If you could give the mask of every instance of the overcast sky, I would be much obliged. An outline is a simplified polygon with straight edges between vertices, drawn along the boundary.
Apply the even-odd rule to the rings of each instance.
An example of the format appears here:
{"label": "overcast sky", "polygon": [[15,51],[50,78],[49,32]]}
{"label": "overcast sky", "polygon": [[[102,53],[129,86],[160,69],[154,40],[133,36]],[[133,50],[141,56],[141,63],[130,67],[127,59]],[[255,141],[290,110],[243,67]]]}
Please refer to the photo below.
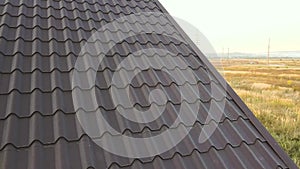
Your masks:
{"label": "overcast sky", "polygon": [[193,25],[209,39],[209,40],[217,52],[222,52],[223,48],[230,48],[230,52],[265,52],[267,49],[269,36],[271,39],[271,51],[283,51],[300,50],[300,0],[218,0],[159,0],[170,13],[173,16],[178,17],[187,21]]}

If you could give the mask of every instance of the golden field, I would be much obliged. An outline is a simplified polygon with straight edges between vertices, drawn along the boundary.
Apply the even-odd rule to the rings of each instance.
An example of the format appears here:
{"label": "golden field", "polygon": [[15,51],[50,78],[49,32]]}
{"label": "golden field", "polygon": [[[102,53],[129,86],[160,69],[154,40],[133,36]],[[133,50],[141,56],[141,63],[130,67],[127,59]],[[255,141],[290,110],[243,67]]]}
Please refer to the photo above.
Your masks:
{"label": "golden field", "polygon": [[300,168],[300,59],[270,59],[269,64],[266,59],[226,59],[216,62],[212,61],[219,71],[238,94],[272,135],[279,143],[281,146],[289,155]]}

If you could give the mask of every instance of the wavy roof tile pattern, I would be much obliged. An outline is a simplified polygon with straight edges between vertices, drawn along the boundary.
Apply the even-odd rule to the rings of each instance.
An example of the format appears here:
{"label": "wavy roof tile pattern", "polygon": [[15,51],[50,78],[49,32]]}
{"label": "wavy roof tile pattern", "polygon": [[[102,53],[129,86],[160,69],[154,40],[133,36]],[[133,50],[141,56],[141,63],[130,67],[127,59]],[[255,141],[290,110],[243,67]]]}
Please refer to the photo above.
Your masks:
{"label": "wavy roof tile pattern", "polygon": [[[104,168],[210,168],[296,168],[296,166],[284,152],[231,88],[224,85],[224,80],[201,52],[177,24],[157,0],[17,0],[13,1],[1,0],[0,5],[0,160],[0,168],[14,169],[25,168],[61,169]],[[132,158],[120,156],[107,151],[96,144],[79,122],[77,114],[86,111],[93,113],[100,111],[109,124],[120,133],[101,132],[99,138],[117,139],[124,135],[135,138],[151,137],[170,131],[190,129],[189,133],[174,147],[160,154],[142,158]],[[86,110],[81,107],[75,107],[72,92],[81,87],[72,85],[72,73],[76,70],[75,64],[83,46],[88,43],[99,43],[116,43],[106,54],[97,71],[92,68],[84,71],[92,71],[96,73],[95,95],[98,105],[94,110]],[[153,106],[158,108],[165,107],[162,116],[148,123],[136,123],[121,116],[118,111],[128,109],[147,110]],[[134,104],[128,107],[121,104],[114,104],[111,99],[110,88],[127,89],[131,92],[131,100]],[[174,126],[173,124],[183,105],[189,108],[192,104],[200,107],[194,112],[185,109],[185,114],[196,113],[196,119],[188,119]],[[122,76],[119,84],[110,84],[115,73],[132,72],[140,71],[128,85],[123,85],[122,81],[127,81],[128,77]],[[120,32],[137,34],[118,42],[104,40],[105,32],[118,36]],[[217,125],[216,129],[205,142],[199,142],[199,134],[206,125]],[[149,100],[149,94],[157,89],[163,92],[167,100],[164,104]],[[143,66],[139,67],[134,63],[128,63],[125,67],[119,68],[123,60],[132,56]],[[111,22],[120,22],[124,29],[100,29]],[[180,74],[187,69],[192,70],[197,81],[193,82],[186,76]],[[144,17],[143,21],[138,21],[133,18],[121,21],[117,19],[132,14]],[[192,97],[195,93],[187,91],[179,91],[182,87],[192,87],[199,90],[199,97]],[[167,72],[174,71],[182,79],[176,82]],[[156,68],[142,68],[150,63],[151,58],[156,61]],[[88,40],[95,32],[100,30],[99,37],[94,41]],[[144,49],[155,49],[153,53],[136,53]],[[217,121],[213,118],[207,120],[208,116],[214,116],[221,113],[222,116]],[[223,102],[223,107],[215,106],[211,111],[211,106]],[[176,62],[173,57],[180,57],[183,62]],[[98,123],[92,117],[88,123]],[[160,50],[172,51],[168,55]],[[185,40],[181,41],[173,37],[179,37]],[[84,83],[87,79],[78,79]],[[88,87],[82,90],[93,90]],[[217,95],[222,92],[226,95]]]}

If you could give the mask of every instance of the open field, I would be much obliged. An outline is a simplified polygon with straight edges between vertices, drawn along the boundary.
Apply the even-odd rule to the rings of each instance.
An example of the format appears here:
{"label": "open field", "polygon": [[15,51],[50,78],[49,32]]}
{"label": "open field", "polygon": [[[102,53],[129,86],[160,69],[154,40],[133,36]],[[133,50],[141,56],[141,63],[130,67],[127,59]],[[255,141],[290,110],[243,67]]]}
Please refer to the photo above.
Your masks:
{"label": "open field", "polygon": [[272,135],[300,168],[300,59],[271,59],[269,63],[263,59],[230,59],[228,60],[222,60],[221,62],[223,66],[217,66],[221,73],[238,94],[254,113]]}

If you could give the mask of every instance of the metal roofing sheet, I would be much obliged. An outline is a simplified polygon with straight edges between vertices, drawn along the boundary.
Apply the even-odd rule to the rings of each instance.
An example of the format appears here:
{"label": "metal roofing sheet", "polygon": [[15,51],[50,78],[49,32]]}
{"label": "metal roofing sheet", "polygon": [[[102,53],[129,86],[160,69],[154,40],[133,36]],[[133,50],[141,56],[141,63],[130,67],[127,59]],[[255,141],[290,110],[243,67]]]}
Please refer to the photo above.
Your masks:
{"label": "metal roofing sheet", "polygon": [[[278,168],[291,168],[296,167],[266,132],[261,125],[241,102],[231,89],[224,88],[214,68],[190,41],[172,18],[163,14],[165,11],[158,1],[142,0],[105,0],[101,1],[91,0],[68,0],[56,1],[24,0],[14,1],[2,0],[0,4],[0,162],[0,168]],[[103,116],[119,134],[101,131],[98,139],[115,140],[124,135],[133,138],[140,138],[156,136],[167,131],[189,131],[188,135],[174,147],[167,151],[150,157],[132,158],[116,155],[98,146],[84,129],[83,123],[91,123],[104,126],[93,117],[99,110]],[[98,69],[89,68],[88,64],[75,68],[75,63],[84,44],[98,45],[116,43],[106,54]],[[119,111],[132,112],[136,110],[146,111],[153,107],[157,109],[165,108],[161,116],[149,123],[139,123],[128,120],[118,113]],[[98,103],[93,110],[87,110],[83,107],[75,107],[72,93],[75,89],[88,91],[95,89],[95,98]],[[130,93],[131,105],[113,104],[110,89],[127,89]],[[216,126],[216,129],[207,140],[199,143],[199,135],[207,126]],[[121,76],[115,84],[110,84],[115,74],[131,74],[138,71],[136,77]],[[180,112],[181,107],[185,107],[184,112],[186,116],[182,123],[173,124]],[[113,148],[124,147],[137,148],[124,142],[119,145],[112,141],[105,144]],[[78,79],[80,86],[73,86],[71,81],[73,72],[84,75]],[[83,76],[91,71],[96,74],[95,88],[89,86],[90,76]],[[167,136],[157,147],[166,145],[174,141],[171,136]],[[120,27],[101,28],[112,21],[119,23]],[[87,55],[96,58],[101,51],[87,51]],[[188,69],[193,71],[194,79],[181,73]],[[135,35],[126,38],[119,42],[113,40],[120,38],[122,34]],[[89,39],[97,29],[101,29],[97,39]],[[117,67],[129,58],[134,58],[121,68]],[[85,114],[85,121],[78,121],[78,114]],[[170,77],[170,73],[181,77],[176,81]],[[125,20],[115,20],[123,16],[130,16]],[[197,89],[199,96],[193,91],[180,89]],[[128,15],[137,14],[140,20]],[[156,68],[147,68],[153,63]],[[156,49],[151,51],[145,51],[141,49]],[[132,81],[129,85],[123,84],[127,81]],[[197,109],[191,110],[195,104]],[[142,149],[135,152],[142,153]],[[196,114],[195,117],[187,114]],[[109,40],[106,35],[111,35]],[[221,118],[215,118],[221,114]]]}

